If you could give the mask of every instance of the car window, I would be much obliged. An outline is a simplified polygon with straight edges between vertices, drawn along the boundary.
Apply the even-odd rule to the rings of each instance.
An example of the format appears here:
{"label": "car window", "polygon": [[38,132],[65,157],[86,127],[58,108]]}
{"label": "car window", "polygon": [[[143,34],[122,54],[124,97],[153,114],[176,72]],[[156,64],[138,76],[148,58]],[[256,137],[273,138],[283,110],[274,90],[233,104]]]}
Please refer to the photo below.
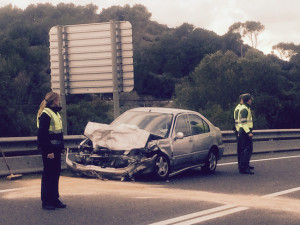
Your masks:
{"label": "car window", "polygon": [[206,133],[210,132],[210,128],[208,124],[203,120],[202,119],[205,131],[205,133]]}
{"label": "car window", "polygon": [[142,112],[128,111],[119,116],[114,122],[113,120],[112,125],[116,125],[125,124],[136,126],[137,128],[145,130],[153,134],[163,137],[167,137],[169,134],[173,116],[172,114],[157,113],[149,112]]}
{"label": "car window", "polygon": [[209,132],[210,131],[209,126],[200,116],[193,114],[189,114],[190,126],[191,126],[192,134],[195,135]]}
{"label": "car window", "polygon": [[175,129],[176,135],[179,132],[181,132],[185,135],[183,136],[187,136],[191,135],[190,128],[188,121],[187,115],[180,115],[177,117]]}

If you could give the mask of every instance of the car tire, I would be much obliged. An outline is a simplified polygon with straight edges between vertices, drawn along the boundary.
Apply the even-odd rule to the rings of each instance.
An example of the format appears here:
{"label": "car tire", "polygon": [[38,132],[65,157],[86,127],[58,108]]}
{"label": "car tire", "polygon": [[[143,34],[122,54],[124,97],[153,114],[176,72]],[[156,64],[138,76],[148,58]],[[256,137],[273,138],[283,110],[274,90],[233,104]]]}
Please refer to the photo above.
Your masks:
{"label": "car tire", "polygon": [[160,180],[166,180],[168,178],[170,171],[170,165],[168,157],[165,155],[160,153],[156,156],[154,164],[154,173],[155,177],[159,179]]}
{"label": "car tire", "polygon": [[215,151],[210,151],[205,162],[205,164],[202,168],[202,170],[206,173],[211,174],[215,172],[217,165],[217,155]]}

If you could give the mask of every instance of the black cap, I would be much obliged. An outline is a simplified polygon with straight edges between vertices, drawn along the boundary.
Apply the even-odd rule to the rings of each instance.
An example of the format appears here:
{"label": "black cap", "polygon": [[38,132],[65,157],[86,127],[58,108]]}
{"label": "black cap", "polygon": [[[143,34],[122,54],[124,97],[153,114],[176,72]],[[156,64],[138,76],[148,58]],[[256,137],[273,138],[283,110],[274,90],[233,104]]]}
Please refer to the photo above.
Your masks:
{"label": "black cap", "polygon": [[241,94],[239,97],[239,101],[241,101],[243,97],[244,94]]}
{"label": "black cap", "polygon": [[245,103],[249,101],[250,99],[254,99],[253,98],[249,93],[247,93],[243,95],[242,98],[243,102]]}

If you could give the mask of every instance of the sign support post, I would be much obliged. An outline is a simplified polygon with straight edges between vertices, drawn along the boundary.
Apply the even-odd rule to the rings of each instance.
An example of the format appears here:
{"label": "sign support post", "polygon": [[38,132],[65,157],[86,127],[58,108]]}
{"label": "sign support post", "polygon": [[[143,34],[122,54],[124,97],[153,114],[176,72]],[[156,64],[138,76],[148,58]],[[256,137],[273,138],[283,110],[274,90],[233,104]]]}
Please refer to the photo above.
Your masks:
{"label": "sign support post", "polygon": [[116,39],[116,25],[115,21],[111,20],[110,19],[111,42],[111,46],[112,62],[112,66],[113,84],[113,93],[114,111],[114,118],[116,118],[118,117],[120,113],[119,104],[119,94],[118,75],[117,58]]}
{"label": "sign support post", "polygon": [[63,134],[66,135],[67,135],[67,121],[66,104],[65,85],[64,64],[62,50],[63,42],[62,35],[63,37],[62,30],[62,26],[57,26],[58,45],[58,52],[59,70],[59,75],[60,91],[61,105],[63,110],[62,111],[62,116],[63,130]]}

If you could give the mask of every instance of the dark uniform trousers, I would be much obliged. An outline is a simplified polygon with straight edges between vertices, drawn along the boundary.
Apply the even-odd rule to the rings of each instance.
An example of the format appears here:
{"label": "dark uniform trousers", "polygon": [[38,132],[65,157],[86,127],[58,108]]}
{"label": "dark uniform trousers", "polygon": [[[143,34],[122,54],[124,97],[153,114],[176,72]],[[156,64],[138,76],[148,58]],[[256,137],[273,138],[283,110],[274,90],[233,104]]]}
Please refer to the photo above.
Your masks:
{"label": "dark uniform trousers", "polygon": [[61,151],[55,151],[54,154],[54,159],[49,159],[46,154],[42,154],[44,170],[43,170],[41,186],[41,199],[44,204],[53,204],[58,200],[59,196],[58,187],[61,168]]}
{"label": "dark uniform trousers", "polygon": [[238,165],[239,170],[241,167],[241,150],[239,136],[238,131],[235,131],[237,146],[237,151]]}
{"label": "dark uniform trousers", "polygon": [[253,144],[252,140],[247,133],[245,133],[244,129],[241,128],[239,131],[238,146],[240,154],[238,157],[239,157],[240,161],[240,165],[239,166],[240,170],[245,170],[249,168],[249,164],[250,160],[253,150]]}

